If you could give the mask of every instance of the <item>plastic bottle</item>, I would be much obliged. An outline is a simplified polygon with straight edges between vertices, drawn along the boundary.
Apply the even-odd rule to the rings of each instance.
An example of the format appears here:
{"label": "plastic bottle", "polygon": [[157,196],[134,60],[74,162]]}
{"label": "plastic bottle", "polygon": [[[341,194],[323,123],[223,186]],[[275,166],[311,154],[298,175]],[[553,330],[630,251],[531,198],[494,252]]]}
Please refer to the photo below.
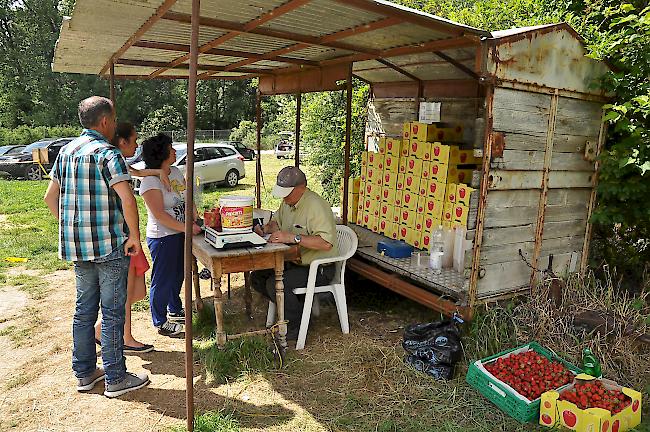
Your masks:
{"label": "plastic bottle", "polygon": [[442,274],[442,267],[443,245],[444,247],[443,238],[443,228],[440,224],[431,234],[431,243],[429,261],[429,265],[435,274]]}
{"label": "plastic bottle", "polygon": [[600,378],[602,376],[601,365],[596,357],[589,348],[584,348],[582,355],[582,367],[585,373],[592,376],[596,378]]}

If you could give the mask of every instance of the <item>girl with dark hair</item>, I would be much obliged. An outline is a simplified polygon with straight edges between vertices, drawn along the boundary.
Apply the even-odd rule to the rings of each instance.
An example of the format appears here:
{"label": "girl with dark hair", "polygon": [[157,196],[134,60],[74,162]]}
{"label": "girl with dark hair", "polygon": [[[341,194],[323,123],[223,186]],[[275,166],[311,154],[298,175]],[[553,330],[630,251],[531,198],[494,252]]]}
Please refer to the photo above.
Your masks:
{"label": "girl with dark hair", "polygon": [[[124,341],[124,352],[141,353],[151,352],[154,348],[153,345],[141,343],[133,337],[131,329],[131,306],[136,302],[146,297],[146,290],[145,273],[149,268],[149,264],[142,250],[138,255],[131,257],[130,265],[127,282],[127,300],[125,308]],[[133,125],[127,122],[122,122],[117,125],[114,139],[112,144],[119,149],[122,155],[125,159],[133,156],[137,148],[137,133]],[[169,180],[167,174],[159,169],[147,169],[141,170],[135,169],[129,166],[128,169],[130,174],[141,177],[149,175],[158,176],[163,184],[169,185]],[[95,326],[95,334],[96,342],[99,343],[101,329],[100,320]]]}
{"label": "girl with dark hair", "polygon": [[[176,160],[176,153],[172,146],[172,138],[162,133],[144,141],[142,153],[147,169],[161,169],[170,179],[171,190],[166,190],[158,177],[150,175],[142,179],[139,192],[144,199],[147,208],[148,218],[146,232],[147,242],[153,261],[152,278],[150,292],[150,307],[154,326],[158,328],[159,335],[174,336],[182,334],[185,316],[180,297],[180,291],[184,277],[184,256],[185,204],[184,194],[186,184],[183,174],[177,167],[172,165]],[[195,223],[192,230],[195,235],[202,231]],[[194,221],[197,217],[197,211],[194,207]]]}

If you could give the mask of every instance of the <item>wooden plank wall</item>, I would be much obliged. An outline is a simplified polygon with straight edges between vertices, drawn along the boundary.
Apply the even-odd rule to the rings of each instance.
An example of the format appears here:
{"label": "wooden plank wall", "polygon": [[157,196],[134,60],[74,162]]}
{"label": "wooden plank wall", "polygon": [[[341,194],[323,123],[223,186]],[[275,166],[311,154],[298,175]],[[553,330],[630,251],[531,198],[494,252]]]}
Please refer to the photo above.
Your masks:
{"label": "wooden plank wall", "polygon": [[[502,157],[492,159],[482,247],[480,257],[483,276],[478,282],[478,298],[486,298],[520,290],[529,285],[532,270],[519,255],[519,249],[528,261],[532,261],[543,174],[545,150],[551,105],[551,95],[496,88],[494,98],[494,132],[503,132],[505,136],[505,149]],[[591,188],[591,177],[594,172],[594,162],[585,158],[585,150],[597,141],[600,127],[601,105],[596,103],[560,97],[557,104],[555,131],[549,169],[547,206],[545,211],[541,250],[537,268],[547,268],[549,255],[553,254],[553,269],[559,274],[575,269],[582,252]],[[471,266],[471,254],[467,254],[466,267]],[[468,238],[474,234],[470,230]]]}
{"label": "wooden plank wall", "polygon": [[[417,120],[417,112],[415,100],[411,98],[374,98],[369,103],[369,116],[367,128],[367,132],[382,132],[389,136],[401,136],[403,123]],[[474,142],[476,118],[481,115],[483,98],[434,98],[426,101],[441,102],[441,122],[448,123],[462,124],[464,128],[464,142],[478,148],[482,147],[481,143]]]}

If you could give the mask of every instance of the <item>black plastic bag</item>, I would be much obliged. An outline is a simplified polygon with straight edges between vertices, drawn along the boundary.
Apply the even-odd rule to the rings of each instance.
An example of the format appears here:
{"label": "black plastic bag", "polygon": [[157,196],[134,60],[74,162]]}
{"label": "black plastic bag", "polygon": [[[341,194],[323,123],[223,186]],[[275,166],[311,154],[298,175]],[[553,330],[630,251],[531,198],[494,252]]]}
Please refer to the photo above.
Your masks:
{"label": "black plastic bag", "polygon": [[449,379],[453,377],[454,366],[462,357],[461,335],[457,323],[463,322],[460,317],[455,316],[450,320],[446,320],[428,323],[410,325],[405,328],[403,346],[408,355],[403,360],[417,370],[428,374],[437,379]]}

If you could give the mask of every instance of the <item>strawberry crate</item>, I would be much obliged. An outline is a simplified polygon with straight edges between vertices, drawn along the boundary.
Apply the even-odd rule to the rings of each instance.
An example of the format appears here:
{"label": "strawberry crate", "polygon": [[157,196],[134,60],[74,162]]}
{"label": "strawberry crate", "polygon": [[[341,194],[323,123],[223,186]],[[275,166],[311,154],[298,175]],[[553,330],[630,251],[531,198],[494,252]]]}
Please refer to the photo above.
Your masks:
{"label": "strawberry crate", "polygon": [[508,384],[500,380],[486,370],[486,366],[500,358],[529,351],[533,351],[552,361],[557,361],[574,374],[582,373],[581,369],[559,357],[551,351],[533,341],[526,344],[471,363],[466,376],[466,382],[507,414],[523,423],[530,422],[537,422],[539,418],[540,404],[540,398],[530,400],[520,394]]}

